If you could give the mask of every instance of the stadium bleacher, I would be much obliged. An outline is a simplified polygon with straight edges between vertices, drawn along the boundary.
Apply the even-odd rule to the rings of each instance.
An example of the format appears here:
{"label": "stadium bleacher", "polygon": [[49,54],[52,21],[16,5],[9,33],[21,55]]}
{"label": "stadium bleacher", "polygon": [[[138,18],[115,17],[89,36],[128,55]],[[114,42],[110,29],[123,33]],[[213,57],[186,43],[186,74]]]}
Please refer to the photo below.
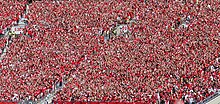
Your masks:
{"label": "stadium bleacher", "polygon": [[[1,12],[5,18],[0,20],[1,30],[14,25],[21,14],[26,13],[26,6],[29,10],[25,16],[28,20],[28,26],[23,29],[24,33],[12,38],[8,49],[1,62],[0,75],[0,101],[8,100],[13,102],[26,101],[38,101],[51,94],[50,99],[52,98],[54,103],[73,102],[131,102],[162,104],[167,103],[172,104],[179,100],[185,103],[195,103],[203,101],[207,97],[216,93],[220,87],[220,53],[219,14],[219,1],[215,0],[207,1],[186,1],[182,0],[170,1],[138,0],[132,0],[124,1],[120,0],[112,1],[92,1],[76,0],[50,1],[44,0],[30,3],[23,1],[10,2],[8,1],[0,1],[3,8]],[[6,36],[0,40],[2,47],[4,47],[8,37]],[[62,90],[56,91],[56,86],[62,86]],[[135,20],[134,23],[129,21]]]}

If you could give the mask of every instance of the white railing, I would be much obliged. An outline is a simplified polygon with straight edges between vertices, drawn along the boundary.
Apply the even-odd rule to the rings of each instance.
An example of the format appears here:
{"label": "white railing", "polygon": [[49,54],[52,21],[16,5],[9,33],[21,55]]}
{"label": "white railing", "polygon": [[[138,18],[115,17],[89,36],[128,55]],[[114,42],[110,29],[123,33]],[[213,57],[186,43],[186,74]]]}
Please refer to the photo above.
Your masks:
{"label": "white railing", "polygon": [[196,104],[209,104],[209,102],[213,101],[211,100],[219,99],[218,101],[219,102],[215,104],[219,104],[220,103],[220,91],[217,92],[212,95],[208,97],[202,101]]}

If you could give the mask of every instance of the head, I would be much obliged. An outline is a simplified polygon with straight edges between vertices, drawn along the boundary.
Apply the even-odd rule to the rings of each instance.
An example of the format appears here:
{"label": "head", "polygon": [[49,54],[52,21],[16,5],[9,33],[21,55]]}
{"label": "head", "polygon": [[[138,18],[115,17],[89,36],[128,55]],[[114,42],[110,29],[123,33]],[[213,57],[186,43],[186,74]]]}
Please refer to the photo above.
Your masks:
{"label": "head", "polygon": [[177,100],[173,103],[176,104],[183,104],[185,103],[181,100]]}

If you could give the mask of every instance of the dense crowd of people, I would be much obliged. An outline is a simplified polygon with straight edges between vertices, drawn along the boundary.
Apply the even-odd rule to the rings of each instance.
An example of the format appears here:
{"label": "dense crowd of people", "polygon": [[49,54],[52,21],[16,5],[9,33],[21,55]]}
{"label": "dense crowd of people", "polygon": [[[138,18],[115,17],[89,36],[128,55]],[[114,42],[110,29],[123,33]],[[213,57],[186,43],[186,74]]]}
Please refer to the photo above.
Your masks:
{"label": "dense crowd of people", "polygon": [[[62,90],[55,95],[54,101],[108,101],[116,102],[121,101],[125,102],[172,103],[177,99],[181,99],[185,102],[198,102],[203,100],[217,91],[220,87],[220,46],[219,17],[220,13],[218,0],[206,1],[160,1],[148,0],[144,1],[132,0],[124,1],[120,0],[112,1],[86,1],[82,0],[72,1],[48,1],[44,0],[34,2],[29,5],[28,26],[24,31],[28,33],[31,37],[22,35],[18,38],[14,38],[12,43],[1,64],[1,83],[0,100],[23,100],[27,99],[36,100],[50,92],[53,88],[54,84],[65,80],[67,83]],[[126,37],[122,35],[117,36],[113,36],[106,42],[104,37],[97,34],[111,30],[119,24],[127,24],[128,30],[132,32]],[[128,23],[134,18],[135,23]]]}
{"label": "dense crowd of people", "polygon": [[19,20],[19,18],[22,14],[25,9],[26,0],[13,1],[11,0],[3,0],[5,1],[1,1],[0,4],[1,7],[0,12],[0,29],[4,29],[10,26]]}
{"label": "dense crowd of people", "polygon": [[25,9],[26,0],[18,1],[5,0],[0,2],[1,9],[0,10],[0,54],[2,54],[3,49],[5,46],[5,44],[8,38],[3,35],[5,35],[5,31],[9,28],[17,23],[19,19],[22,15],[22,14]]}

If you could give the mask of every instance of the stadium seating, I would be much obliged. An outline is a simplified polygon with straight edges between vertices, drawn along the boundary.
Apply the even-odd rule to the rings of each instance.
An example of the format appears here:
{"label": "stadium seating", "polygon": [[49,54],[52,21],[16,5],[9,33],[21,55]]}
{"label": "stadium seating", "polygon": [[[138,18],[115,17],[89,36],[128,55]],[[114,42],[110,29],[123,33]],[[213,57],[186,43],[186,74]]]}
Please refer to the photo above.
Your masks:
{"label": "stadium seating", "polygon": [[25,0],[13,1],[9,0],[5,0],[0,2],[0,6],[2,7],[0,10],[0,29],[4,29],[9,26],[14,22],[16,22],[19,18],[20,15],[21,17],[21,12],[22,14],[25,8],[25,4],[26,4]]}
{"label": "stadium seating", "polygon": [[[198,102],[215,92],[220,88],[220,71],[218,66],[214,71],[208,66],[212,65],[219,66],[220,64],[215,61],[219,54],[220,50],[219,23],[218,16],[219,2],[215,0],[211,2],[207,1],[198,1],[182,2],[173,0],[165,2],[150,0],[143,2],[137,0],[121,1],[123,0],[109,1],[69,1],[36,1],[29,5],[29,13],[27,17],[29,21],[28,28],[24,31],[31,32],[31,37],[23,36],[14,39],[6,56],[1,64],[2,68],[1,73],[1,83],[0,100],[12,100],[12,98],[19,100],[29,99],[34,100],[38,99],[50,92],[55,82],[62,82],[64,78],[68,82],[62,90],[55,95],[54,101],[60,102],[65,101],[69,102],[72,101],[133,102],[144,102],[148,103],[167,102],[171,103],[178,99],[182,99],[186,102]],[[96,35],[103,31],[109,31],[117,25],[130,20],[134,18],[137,22],[127,25],[131,33],[128,37],[120,36],[112,36],[110,40],[105,41],[103,36]]]}

